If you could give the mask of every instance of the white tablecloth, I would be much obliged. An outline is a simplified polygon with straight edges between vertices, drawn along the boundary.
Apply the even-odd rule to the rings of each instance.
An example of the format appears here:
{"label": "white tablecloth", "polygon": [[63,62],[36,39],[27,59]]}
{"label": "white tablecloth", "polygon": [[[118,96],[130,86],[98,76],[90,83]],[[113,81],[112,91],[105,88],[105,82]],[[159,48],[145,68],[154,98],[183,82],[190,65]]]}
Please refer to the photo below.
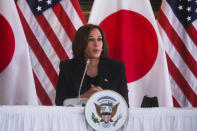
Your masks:
{"label": "white tablecloth", "polygon": [[[50,106],[0,106],[0,131],[93,131],[86,121],[84,115],[84,108],[76,107],[74,108]],[[182,109],[170,108],[138,108],[136,109],[130,109],[128,121],[120,131],[197,131],[197,108],[186,108]]]}

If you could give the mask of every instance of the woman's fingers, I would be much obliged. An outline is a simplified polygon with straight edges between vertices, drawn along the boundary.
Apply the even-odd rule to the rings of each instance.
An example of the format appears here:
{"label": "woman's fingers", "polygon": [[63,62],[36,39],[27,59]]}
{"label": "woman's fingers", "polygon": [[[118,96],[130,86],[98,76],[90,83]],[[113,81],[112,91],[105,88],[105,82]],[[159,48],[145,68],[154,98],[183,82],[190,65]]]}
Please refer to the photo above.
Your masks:
{"label": "woman's fingers", "polygon": [[96,86],[92,84],[89,86],[91,86],[89,90],[86,92],[80,95],[82,96],[79,97],[84,98],[89,98],[92,94],[96,92],[104,90],[99,86]]}
{"label": "woman's fingers", "polygon": [[89,88],[97,91],[102,91],[103,89],[99,86],[95,86],[92,84],[91,83],[91,88]]}

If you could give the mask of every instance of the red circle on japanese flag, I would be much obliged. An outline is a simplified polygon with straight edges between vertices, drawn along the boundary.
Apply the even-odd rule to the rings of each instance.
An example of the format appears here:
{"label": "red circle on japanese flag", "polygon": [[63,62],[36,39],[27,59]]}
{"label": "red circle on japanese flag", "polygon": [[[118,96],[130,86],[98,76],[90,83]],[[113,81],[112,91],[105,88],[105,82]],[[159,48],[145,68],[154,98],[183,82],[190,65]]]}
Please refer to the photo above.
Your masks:
{"label": "red circle on japanese flag", "polygon": [[9,23],[6,19],[5,17],[0,14],[0,30],[1,28],[0,33],[0,73],[6,68],[11,61],[11,60],[13,56],[15,47],[15,43],[14,34],[12,29]]}
{"label": "red circle on japanese flag", "polygon": [[126,72],[127,80],[128,82],[132,82],[137,80],[141,78],[149,72],[156,60],[156,59],[158,52],[158,41],[156,33],[151,23],[143,16],[135,12],[126,10],[121,10],[112,14],[106,18],[100,23],[100,27],[104,30],[108,44],[109,48],[109,53],[110,57],[124,61],[126,68]]}

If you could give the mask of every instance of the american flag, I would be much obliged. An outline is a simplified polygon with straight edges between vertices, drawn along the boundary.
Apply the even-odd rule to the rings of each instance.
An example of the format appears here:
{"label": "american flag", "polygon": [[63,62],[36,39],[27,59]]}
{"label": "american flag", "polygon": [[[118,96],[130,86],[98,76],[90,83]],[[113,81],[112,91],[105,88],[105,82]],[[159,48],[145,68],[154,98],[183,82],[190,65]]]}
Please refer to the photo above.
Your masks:
{"label": "american flag", "polygon": [[170,76],[171,87],[173,95],[173,102],[176,107],[193,107],[191,106],[197,107],[197,50],[197,12],[197,0],[163,0],[162,6],[158,16],[158,24],[160,29],[160,33],[166,50],[168,65]]}
{"label": "american flag", "polygon": [[29,48],[33,70],[33,72],[36,88],[37,95],[41,105],[54,105],[56,90],[55,90],[59,72],[59,61],[72,58],[72,41],[75,33],[77,29],[81,26],[86,23],[79,5],[78,0],[18,0],[17,7],[19,14],[23,27],[29,46]]}

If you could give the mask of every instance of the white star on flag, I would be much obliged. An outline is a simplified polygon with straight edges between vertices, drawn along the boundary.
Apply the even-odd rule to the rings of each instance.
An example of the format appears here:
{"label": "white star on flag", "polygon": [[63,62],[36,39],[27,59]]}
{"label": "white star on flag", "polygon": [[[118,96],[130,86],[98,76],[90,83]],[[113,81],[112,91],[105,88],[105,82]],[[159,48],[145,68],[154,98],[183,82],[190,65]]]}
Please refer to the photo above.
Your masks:
{"label": "white star on flag", "polygon": [[51,4],[51,0],[47,0],[47,4],[50,5]]}
{"label": "white star on flag", "polygon": [[191,7],[187,7],[186,11],[187,10],[189,13],[191,11]]}
{"label": "white star on flag", "polygon": [[35,9],[37,9],[37,11],[41,11],[41,7],[39,6]]}
{"label": "white star on flag", "polygon": [[180,4],[178,8],[180,9],[178,10],[180,10],[184,9],[183,8],[182,4],[181,6]]}
{"label": "white star on flag", "polygon": [[187,19],[187,21],[190,21],[191,20],[191,16],[188,16]]}

